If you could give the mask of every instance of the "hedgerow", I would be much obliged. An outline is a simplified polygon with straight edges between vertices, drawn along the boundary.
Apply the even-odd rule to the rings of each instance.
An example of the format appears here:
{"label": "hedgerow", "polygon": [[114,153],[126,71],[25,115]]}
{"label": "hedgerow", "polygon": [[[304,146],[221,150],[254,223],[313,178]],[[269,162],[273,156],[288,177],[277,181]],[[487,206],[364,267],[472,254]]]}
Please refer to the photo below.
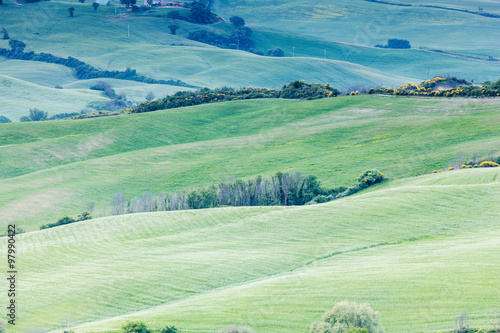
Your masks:
{"label": "hedgerow", "polygon": [[403,85],[396,89],[384,87],[378,88],[371,88],[367,94],[399,95],[402,96],[417,96],[440,97],[495,97],[500,96],[500,80],[494,82],[488,81],[484,82],[481,86],[472,85],[472,83],[465,80],[454,77],[449,77],[443,78],[437,77],[431,80],[427,80],[418,85],[410,83]]}
{"label": "hedgerow", "polygon": [[126,111],[133,113],[149,112],[158,110],[212,103],[237,100],[275,98],[294,99],[305,99],[310,100],[338,96],[340,91],[328,84],[324,85],[315,83],[309,84],[302,81],[294,81],[280,89],[256,88],[252,87],[237,89],[227,87],[214,89],[205,88],[194,92],[190,91],[181,91],[171,96],[142,103]]}

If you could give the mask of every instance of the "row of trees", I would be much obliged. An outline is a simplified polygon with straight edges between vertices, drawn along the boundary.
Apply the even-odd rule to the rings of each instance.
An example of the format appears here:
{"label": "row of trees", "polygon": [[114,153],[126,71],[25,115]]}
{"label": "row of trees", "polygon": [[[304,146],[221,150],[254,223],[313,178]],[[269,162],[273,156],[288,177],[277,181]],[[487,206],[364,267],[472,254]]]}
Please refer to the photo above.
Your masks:
{"label": "row of trees", "polygon": [[165,194],[161,192],[157,195],[146,193],[141,196],[128,199],[121,193],[115,194],[111,200],[111,214],[116,215],[144,212],[166,211],[235,206],[273,206],[278,205],[282,206],[299,205],[322,203],[350,195],[384,180],[383,174],[375,170],[370,170],[361,175],[357,183],[347,188],[342,186],[331,189],[323,188],[315,175],[304,175],[299,172],[279,172],[271,177],[258,177],[247,180],[238,179],[232,182],[223,182],[218,184],[189,191],[170,194]]}
{"label": "row of trees", "polygon": [[[316,176],[303,174],[299,172],[279,172],[270,177],[257,177],[246,180],[239,179],[231,182],[223,182],[216,185],[204,187],[186,192],[179,192],[171,194],[160,193],[156,195],[149,193],[127,199],[123,193],[117,193],[111,199],[111,215],[118,215],[147,212],[170,211],[235,206],[287,206],[323,203],[336,199],[351,195],[368,187],[384,180],[383,174],[376,170],[369,170],[362,174],[354,185],[346,188],[342,186],[331,189],[322,187]],[[40,229],[45,229],[79,221],[90,219],[96,204],[92,203],[85,207],[85,211],[76,218],[66,216],[53,223],[44,225]],[[106,216],[109,208],[105,205],[101,211],[101,216]]]}
{"label": "row of trees", "polygon": [[9,42],[10,50],[2,48],[0,48],[0,56],[12,59],[27,60],[58,64],[73,68],[78,79],[111,78],[135,81],[153,84],[165,84],[185,87],[196,88],[196,87],[185,83],[179,80],[158,80],[150,78],[137,74],[135,69],[128,68],[124,71],[120,71],[116,70],[112,71],[98,69],[82,61],[70,56],[66,58],[55,56],[49,53],[42,53],[38,54],[32,51],[28,52],[23,52],[27,45],[23,42],[18,40],[10,39]]}

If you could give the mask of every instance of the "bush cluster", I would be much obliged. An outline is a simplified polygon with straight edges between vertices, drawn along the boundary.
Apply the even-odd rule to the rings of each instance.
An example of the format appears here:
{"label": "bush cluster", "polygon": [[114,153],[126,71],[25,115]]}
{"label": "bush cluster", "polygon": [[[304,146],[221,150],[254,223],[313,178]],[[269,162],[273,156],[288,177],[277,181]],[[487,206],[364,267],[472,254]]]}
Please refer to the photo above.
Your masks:
{"label": "bush cluster", "polygon": [[13,121],[7,117],[6,117],[2,115],[0,115],[0,123],[9,123]]}
{"label": "bush cluster", "polygon": [[244,26],[246,21],[240,17],[234,16],[230,18],[233,28],[230,34],[220,34],[205,30],[197,30],[189,33],[188,38],[192,40],[222,48],[231,49],[236,49],[248,51],[254,53],[262,53],[255,50],[255,45],[252,39],[253,31],[249,28]]}
{"label": "bush cluster", "polygon": [[401,49],[410,49],[411,47],[411,45],[409,41],[404,39],[400,39],[392,38],[394,39],[389,39],[386,45],[381,45],[379,44],[374,46],[377,47],[382,48]]}
{"label": "bush cluster", "polygon": [[378,88],[371,88],[368,92],[368,94],[381,94],[390,95],[413,96],[446,97],[495,97],[500,96],[500,80],[494,82],[488,81],[485,82],[480,86],[473,85],[468,81],[454,77],[443,78],[437,77],[431,80],[427,80],[418,85],[410,83],[404,85],[396,89],[384,87]]}
{"label": "bush cluster", "polygon": [[[122,325],[122,332],[125,333],[151,333],[152,331],[153,330],[149,329],[145,323],[140,321],[134,321],[132,322],[128,322]],[[181,333],[178,329],[173,326],[169,326],[167,325],[166,327],[158,331],[161,333]]]}
{"label": "bush cluster", "polygon": [[195,0],[185,6],[190,9],[190,15],[187,19],[188,21],[199,24],[210,24],[215,22],[220,18],[216,14],[212,13],[210,9],[203,3]]}
{"label": "bush cluster", "polygon": [[460,168],[468,168],[489,167],[499,167],[500,165],[500,156],[495,158],[492,157],[487,159],[483,159],[478,161],[468,161],[462,164]]}
{"label": "bush cluster", "polygon": [[44,225],[41,226],[40,229],[45,229],[54,227],[68,224],[73,223],[79,221],[89,220],[92,218],[90,213],[87,211],[85,211],[76,218],[72,216],[66,216],[62,218],[61,218],[55,223],[51,223]]}
{"label": "bush cluster", "polygon": [[29,110],[29,114],[24,116],[21,116],[19,120],[21,121],[19,122],[26,122],[39,121],[48,120],[48,112],[43,111],[36,108]]}
{"label": "bush cluster", "polygon": [[181,91],[171,96],[142,103],[133,108],[126,110],[130,112],[136,113],[148,112],[165,109],[219,102],[238,100],[269,98],[302,99],[315,99],[338,96],[340,91],[328,84],[324,85],[318,84],[308,84],[301,81],[295,81],[287,85],[280,89],[254,88],[250,87],[246,88],[236,89],[225,87],[224,88],[212,89],[205,88],[194,92],[185,91]]}

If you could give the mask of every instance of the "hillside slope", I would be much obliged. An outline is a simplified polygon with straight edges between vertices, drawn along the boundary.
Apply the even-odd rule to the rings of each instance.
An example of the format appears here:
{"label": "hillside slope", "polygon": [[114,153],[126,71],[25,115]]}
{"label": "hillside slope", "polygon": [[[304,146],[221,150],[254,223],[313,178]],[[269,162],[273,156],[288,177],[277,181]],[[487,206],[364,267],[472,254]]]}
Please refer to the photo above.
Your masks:
{"label": "hillside slope", "polygon": [[240,0],[214,0],[214,8],[218,14],[227,19],[232,15],[238,15],[246,18],[249,24],[284,31],[288,31],[330,40],[372,47],[377,44],[385,44],[389,38],[401,38],[409,40],[414,48],[423,47],[467,54],[500,57],[499,45],[491,42],[491,38],[500,25],[500,18],[486,17],[452,10],[424,7],[418,5],[437,5],[457,9],[476,11],[482,8],[484,13],[500,14],[500,2],[487,0],[431,1],[425,0],[413,1],[397,0],[388,2],[393,3],[413,4],[413,6],[395,6],[363,0],[338,0],[334,1],[318,0],[297,1],[279,0],[270,2],[265,0],[246,1]]}
{"label": "hillside slope", "polygon": [[[181,80],[197,86],[218,87],[226,85],[238,87],[253,86],[276,88],[299,78],[311,82],[330,83],[338,88],[347,90],[356,86],[398,86],[409,81],[418,82],[435,76],[454,75],[478,81],[498,80],[499,62],[479,61],[426,52],[419,50],[393,50],[373,48],[373,44],[384,43],[387,38],[406,36],[392,35],[370,43],[350,41],[355,45],[340,44],[347,38],[351,38],[362,20],[364,24],[371,21],[361,16],[373,6],[379,5],[359,0],[336,29],[330,29],[326,24],[321,30],[338,32],[335,38],[304,37],[303,24],[297,24],[296,19],[287,22],[281,31],[271,31],[255,27],[253,31],[256,48],[264,52],[271,48],[280,47],[285,51],[286,59],[260,56],[241,51],[222,49],[186,39],[190,31],[205,29],[220,33],[227,33],[232,29],[228,23],[219,23],[212,25],[197,25],[183,21],[176,22],[180,27],[178,34],[174,36],[168,33],[168,26],[174,22],[165,17],[171,9],[159,9],[135,16],[121,7],[116,14],[113,8],[101,6],[95,13],[90,4],[58,1],[35,3],[20,7],[7,4],[2,6],[3,11],[0,15],[11,36],[25,41],[30,49],[36,52],[49,52],[64,57],[71,56],[76,57],[102,69],[124,69],[131,66],[140,74],[159,79],[170,79]],[[268,13],[261,13],[261,8],[268,8],[272,14],[274,4],[256,7],[252,4],[236,12],[253,24],[252,18],[256,16],[265,18]],[[486,47],[493,44],[488,39],[492,34],[487,23],[479,21],[484,33],[480,34],[466,25],[458,32],[481,37],[473,40],[482,40]],[[18,18],[34,16],[36,12],[43,12],[53,23],[43,22],[38,25],[26,25]],[[411,26],[420,36],[428,36],[437,28],[431,24],[430,28]],[[287,6],[275,7],[283,12],[278,19],[273,19],[277,24],[287,19]],[[399,21],[390,27],[391,31],[406,29],[407,22]],[[76,17],[71,18],[66,14],[69,6],[75,6]],[[435,41],[440,44],[446,43],[449,35],[444,34]],[[482,56],[486,60],[488,55],[496,56],[493,51],[485,50]],[[444,26],[457,18],[453,16],[441,22]],[[318,2],[317,11],[330,10]],[[294,33],[286,33],[289,27],[301,30]],[[7,47],[5,41],[0,41],[0,46]],[[130,26],[130,38],[126,37]],[[295,59],[291,56],[295,47]],[[371,9],[371,13],[377,13],[376,9]],[[357,19],[352,21],[351,14]]]}
{"label": "hillside slope", "polygon": [[0,75],[0,115],[6,116],[13,121],[19,121],[20,117],[28,114],[30,109],[35,108],[45,111],[51,116],[60,113],[66,113],[79,112],[87,107],[88,103],[99,102],[106,102],[110,100],[102,96],[101,92],[84,89],[57,89],[53,87],[48,87],[13,78],[8,76]]}
{"label": "hillside slope", "polygon": [[32,230],[68,214],[77,216],[90,201],[98,205],[93,215],[100,215],[115,193],[124,193],[127,197],[141,195],[146,192],[173,192],[217,183],[229,179],[273,174],[278,171],[295,170],[315,175],[327,186],[350,185],[366,169],[377,168],[393,180],[455,165],[477,153],[479,158],[498,153],[499,131],[498,100],[450,99],[436,99],[372,96],[347,96],[313,101],[267,100],[237,101],[139,114],[73,121],[62,121],[0,125],[0,150],[3,157],[0,161],[0,211],[5,223],[16,222],[26,229]]}
{"label": "hillside slope", "polygon": [[472,325],[486,325],[497,304],[500,272],[495,260],[499,249],[498,209],[500,178],[498,169],[472,169],[423,176],[382,185],[373,191],[321,205],[296,207],[221,208],[205,210],[139,214],[98,219],[18,236],[20,269],[19,323],[12,332],[32,328],[57,329],[60,319],[69,314],[82,326],[77,332],[116,330],[128,319],[141,319],[154,329],[174,324],[186,332],[216,332],[228,324],[250,325],[260,331],[285,332],[303,332],[336,302],[345,299],[370,302],[374,308],[380,310],[388,332],[431,332],[452,327],[454,317],[466,309],[469,313]]}

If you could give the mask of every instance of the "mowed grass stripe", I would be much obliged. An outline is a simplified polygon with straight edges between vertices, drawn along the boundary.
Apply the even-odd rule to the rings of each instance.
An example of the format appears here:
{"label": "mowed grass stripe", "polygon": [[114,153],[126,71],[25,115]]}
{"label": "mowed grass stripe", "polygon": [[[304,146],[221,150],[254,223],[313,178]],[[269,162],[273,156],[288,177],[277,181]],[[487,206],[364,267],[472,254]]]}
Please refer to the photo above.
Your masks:
{"label": "mowed grass stripe", "polygon": [[[28,319],[18,327],[40,322],[41,318],[52,318],[54,324],[67,311],[78,304],[77,321],[84,322],[122,315],[132,311],[138,311],[232,285],[244,283],[289,271],[295,271],[312,260],[327,257],[337,252],[347,252],[368,247],[436,236],[451,236],[465,232],[475,232],[494,227],[498,218],[498,184],[417,188],[401,186],[399,190],[382,190],[347,198],[322,205],[285,208],[266,207],[236,208],[131,215],[93,220],[19,236],[20,256],[24,268],[18,277],[25,282],[21,296],[22,311]],[[182,224],[185,229],[177,233],[172,233],[175,224]],[[466,171],[473,179],[475,170],[455,171],[457,176]],[[481,195],[483,200],[470,200],[471,195]],[[52,289],[57,289],[58,300],[52,298]],[[48,287],[44,284],[47,280],[54,281]],[[79,234],[78,242],[71,238]],[[85,293],[76,290],[93,290]],[[489,170],[492,175],[499,170]],[[443,177],[439,174],[432,177]]]}
{"label": "mowed grass stripe", "polygon": [[[0,127],[5,142],[14,144],[0,149],[4,157],[0,162],[2,172],[7,175],[30,172],[21,176],[0,180],[0,210],[6,222],[18,222],[23,228],[32,230],[67,214],[76,215],[90,202],[98,204],[94,215],[99,215],[101,205],[108,204],[114,193],[121,192],[128,196],[141,195],[145,192],[172,192],[217,183],[228,179],[273,174],[277,171],[296,170],[316,175],[327,186],[349,185],[365,170],[376,167],[392,180],[447,167],[461,154],[466,158],[477,152],[483,158],[499,144],[497,100],[452,100],[355,96],[312,101],[242,101],[155,112],[137,115],[80,121],[63,121],[40,124],[10,124]],[[22,133],[31,133],[28,139],[18,138]],[[31,210],[23,209],[30,204]]]}
{"label": "mowed grass stripe", "polygon": [[496,255],[499,250],[500,229],[496,228],[447,238],[439,237],[422,241],[380,247],[333,257],[293,272],[196,296],[133,314],[82,325],[78,331],[115,331],[127,320],[146,320],[154,327],[161,327],[166,323],[174,324],[188,332],[216,332],[228,325],[234,324],[251,326],[259,331],[288,332],[306,332],[313,321],[319,321],[324,313],[336,303],[345,299],[360,302],[367,302],[381,312],[383,324],[389,332],[435,332],[441,330],[452,330],[456,316],[466,309],[471,327],[489,327],[489,321],[495,316],[499,294],[497,286],[500,281]]}

